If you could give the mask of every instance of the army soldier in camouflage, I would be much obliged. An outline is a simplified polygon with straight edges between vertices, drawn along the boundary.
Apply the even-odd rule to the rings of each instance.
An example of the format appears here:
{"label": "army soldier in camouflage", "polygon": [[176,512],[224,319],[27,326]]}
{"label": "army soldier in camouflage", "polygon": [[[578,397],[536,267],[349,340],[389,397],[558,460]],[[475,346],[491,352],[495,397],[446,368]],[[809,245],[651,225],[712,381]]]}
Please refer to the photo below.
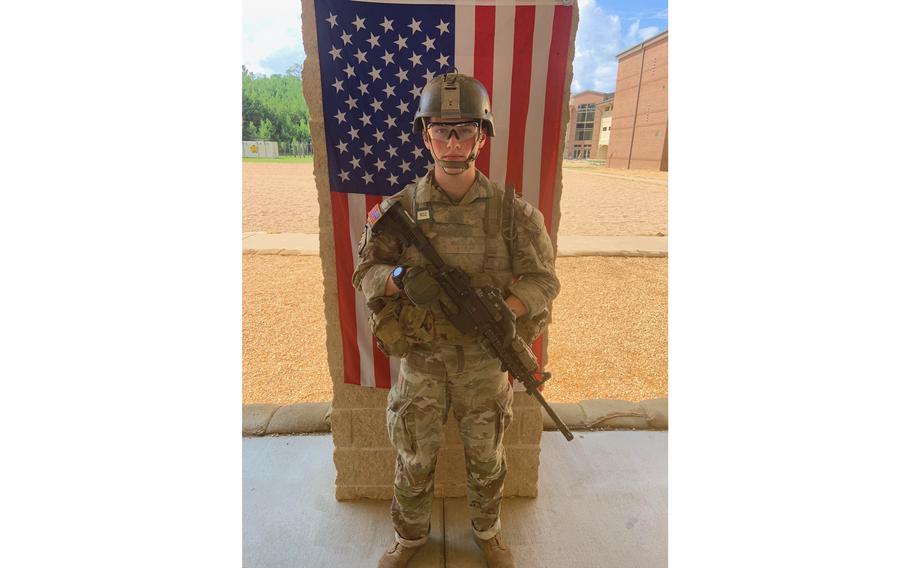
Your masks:
{"label": "army soldier in camouflage", "polygon": [[[429,538],[435,464],[442,441],[444,421],[452,407],[465,450],[467,499],[471,512],[473,532],[489,567],[511,567],[515,563],[501,533],[500,508],[507,469],[502,439],[512,419],[513,390],[498,361],[475,335],[462,334],[446,318],[439,303],[450,301],[426,270],[427,260],[412,246],[405,247],[397,235],[382,233],[373,236],[368,227],[360,243],[360,260],[353,276],[353,285],[363,292],[372,311],[371,324],[378,341],[388,355],[402,357],[401,370],[388,396],[387,423],[391,444],[398,450],[391,515],[397,538],[379,560],[379,568],[403,567]],[[480,81],[452,72],[432,79],[423,90],[413,126],[434,158],[434,170],[388,199],[399,200],[447,264],[466,270],[474,287],[497,286],[514,314],[510,330],[529,341],[540,334],[549,314],[548,307],[560,290],[554,267],[554,251],[540,212],[528,203],[513,197],[476,169],[474,161],[494,130],[489,96]]]}

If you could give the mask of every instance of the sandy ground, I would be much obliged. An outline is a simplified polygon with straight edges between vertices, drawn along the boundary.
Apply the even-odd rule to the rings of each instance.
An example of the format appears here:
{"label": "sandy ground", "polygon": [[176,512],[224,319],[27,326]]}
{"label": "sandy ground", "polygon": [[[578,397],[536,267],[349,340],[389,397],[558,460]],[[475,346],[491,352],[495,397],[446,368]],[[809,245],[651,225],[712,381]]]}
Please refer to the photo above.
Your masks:
{"label": "sandy ground", "polygon": [[[563,168],[563,189],[559,233],[565,235],[667,235],[667,197],[666,172],[649,172],[617,170],[590,166],[573,168]],[[312,164],[251,163],[243,162],[243,231],[318,233],[318,204]]]}
{"label": "sandy ground", "polygon": [[[667,396],[667,258],[560,257],[556,263],[563,290],[554,303],[554,322],[551,326],[548,369],[554,376],[545,387],[545,398],[554,402],[570,402],[592,398],[639,400]],[[328,372],[321,272],[318,256],[243,255],[243,403],[287,403],[331,400],[332,387]]]}
{"label": "sandy ground", "polygon": [[[638,400],[668,396],[667,369],[667,259],[647,258],[566,257],[557,259],[557,271],[563,290],[554,303],[554,322],[551,328],[548,369],[554,376],[545,388],[545,397],[552,402],[571,402],[592,398]],[[328,372],[320,258],[311,256],[243,255],[243,403],[282,403],[330,401],[333,389]],[[589,166],[563,169],[562,235],[667,235],[667,189],[665,172],[632,172]],[[318,233],[318,208],[311,164],[243,163],[243,231]]]}
{"label": "sandy ground", "polygon": [[563,160],[563,169],[579,169],[588,171],[635,178],[643,178],[651,180],[661,180],[666,183],[669,177],[668,172],[663,171],[643,170],[609,168],[602,165],[597,165],[585,160]]}

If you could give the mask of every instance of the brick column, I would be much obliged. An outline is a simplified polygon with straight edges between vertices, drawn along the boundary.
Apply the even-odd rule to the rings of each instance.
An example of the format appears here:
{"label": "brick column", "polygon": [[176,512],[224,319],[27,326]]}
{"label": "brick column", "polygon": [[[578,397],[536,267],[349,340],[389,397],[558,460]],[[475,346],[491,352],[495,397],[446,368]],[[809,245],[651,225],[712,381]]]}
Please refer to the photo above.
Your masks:
{"label": "brick column", "polygon": [[[362,498],[391,499],[394,471],[395,451],[388,439],[385,416],[387,389],[371,389],[336,383],[331,418],[332,433],[335,446],[334,459],[336,470],[336,499],[343,500]],[[533,399],[522,392],[516,392],[513,404],[514,418],[504,437],[509,470],[505,487],[505,496],[536,497],[538,476],[540,445],[543,423],[539,406]],[[435,496],[440,497],[460,497],[465,495],[465,458],[455,419],[450,410],[446,423],[443,446],[439,452],[435,481]]]}

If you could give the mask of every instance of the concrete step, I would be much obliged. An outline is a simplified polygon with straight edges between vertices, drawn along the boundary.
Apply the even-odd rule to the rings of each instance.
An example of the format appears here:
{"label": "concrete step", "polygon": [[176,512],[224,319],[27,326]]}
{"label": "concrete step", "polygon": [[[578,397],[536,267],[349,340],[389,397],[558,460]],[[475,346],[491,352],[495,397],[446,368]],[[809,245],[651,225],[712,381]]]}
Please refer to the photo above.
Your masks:
{"label": "concrete step", "polygon": [[[668,238],[664,236],[586,236],[564,235],[557,238],[557,256],[613,256],[636,257],[666,257],[668,253]],[[279,233],[251,232],[243,234],[243,253],[249,254],[306,255],[319,256],[319,235],[306,233]]]}
{"label": "concrete step", "polygon": [[[628,401],[601,399],[584,400],[577,403],[550,403],[553,409],[570,430],[668,430],[668,398],[642,400],[637,403]],[[312,403],[298,403],[286,405],[270,404],[243,404],[242,436],[257,436],[283,434],[305,434],[330,432],[331,402],[326,402]],[[556,430],[555,424],[541,407],[544,430]]]}

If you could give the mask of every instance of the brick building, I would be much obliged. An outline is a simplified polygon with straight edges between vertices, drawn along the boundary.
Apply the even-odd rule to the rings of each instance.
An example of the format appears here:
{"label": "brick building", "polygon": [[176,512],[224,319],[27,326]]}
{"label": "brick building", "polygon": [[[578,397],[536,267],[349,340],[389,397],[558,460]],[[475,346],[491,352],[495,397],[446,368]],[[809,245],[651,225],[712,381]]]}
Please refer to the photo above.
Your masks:
{"label": "brick building", "polygon": [[594,124],[600,127],[600,131],[597,146],[596,159],[603,160],[607,160],[608,148],[612,125],[613,94],[611,93],[609,99],[601,103],[598,103],[595,109],[600,120]]}
{"label": "brick building", "polygon": [[609,121],[604,132],[604,118],[609,119],[612,112],[613,100],[613,93],[605,93],[589,90],[571,96],[569,103],[569,118],[564,155],[564,159],[606,159],[606,142],[609,138]]}
{"label": "brick building", "polygon": [[616,89],[613,101],[612,120],[606,166],[614,168],[668,171],[668,30],[658,35],[617,55],[618,65]]}

